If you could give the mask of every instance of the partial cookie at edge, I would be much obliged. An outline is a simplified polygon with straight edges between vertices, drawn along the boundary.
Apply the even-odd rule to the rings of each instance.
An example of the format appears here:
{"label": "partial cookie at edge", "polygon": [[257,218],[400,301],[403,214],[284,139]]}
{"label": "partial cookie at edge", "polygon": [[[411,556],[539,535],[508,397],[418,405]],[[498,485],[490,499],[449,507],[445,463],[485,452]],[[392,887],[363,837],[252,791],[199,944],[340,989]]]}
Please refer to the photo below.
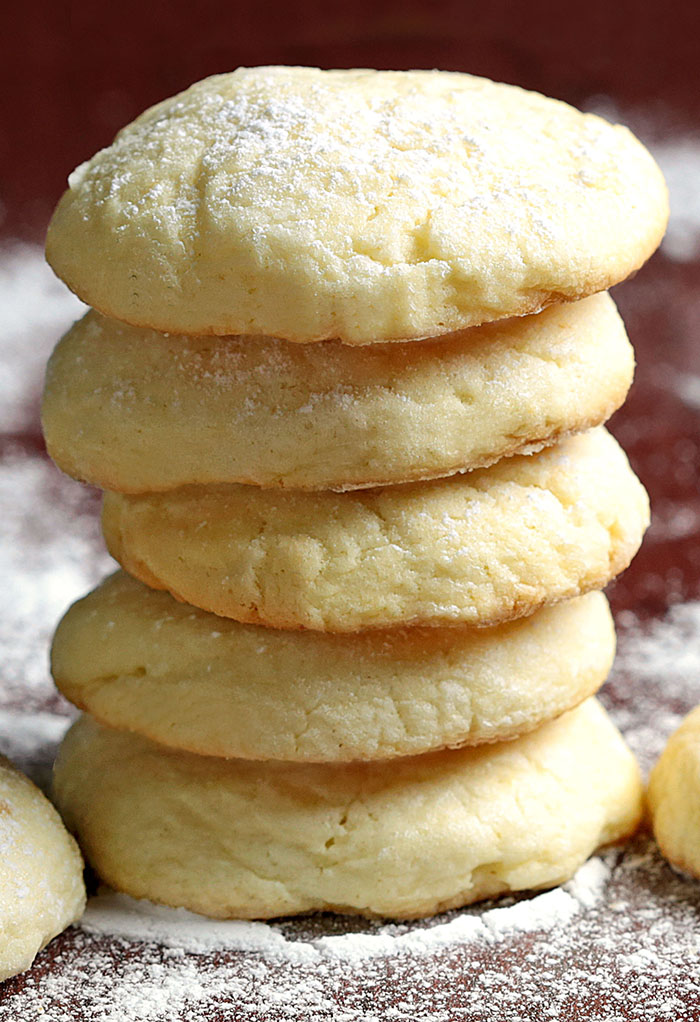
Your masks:
{"label": "partial cookie at edge", "polygon": [[0,982],[29,968],[38,952],[55,936],[81,916],[85,903],[82,860],[75,842],[65,829],[56,811],[37,787],[5,758],[0,755]]}
{"label": "partial cookie at edge", "polygon": [[664,856],[676,867],[700,878],[700,707],[696,707],[685,718],[669,740],[650,776],[648,796],[654,834]]}

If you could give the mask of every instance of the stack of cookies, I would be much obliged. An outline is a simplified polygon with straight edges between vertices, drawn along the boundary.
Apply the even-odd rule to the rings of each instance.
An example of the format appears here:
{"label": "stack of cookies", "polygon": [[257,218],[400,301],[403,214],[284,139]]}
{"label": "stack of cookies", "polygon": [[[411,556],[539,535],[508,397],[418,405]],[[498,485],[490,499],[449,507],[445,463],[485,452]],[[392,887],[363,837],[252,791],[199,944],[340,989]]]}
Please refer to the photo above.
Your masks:
{"label": "stack of cookies", "polygon": [[667,214],[666,189],[652,158],[627,131],[537,95],[461,74],[257,68],[211,78],[146,112],[74,175],[50,226],[47,253],[56,272],[94,309],[60,342],[49,364],[43,414],[48,449],[60,468],[105,490],[103,533],[122,569],[67,612],[54,641],[53,668],[58,687],[86,713],[66,737],[56,768],[57,800],[98,874],[120,891],[216,916],[265,917],[322,909],[410,918],[506,891],[551,886],[566,879],[595,848],[631,833],[640,818],[641,791],[636,764],[593,696],[610,668],[615,638],[602,587],[630,562],[648,521],[647,496],[603,423],[624,399],[633,371],[631,349],[607,288],[637,269],[661,240]]}

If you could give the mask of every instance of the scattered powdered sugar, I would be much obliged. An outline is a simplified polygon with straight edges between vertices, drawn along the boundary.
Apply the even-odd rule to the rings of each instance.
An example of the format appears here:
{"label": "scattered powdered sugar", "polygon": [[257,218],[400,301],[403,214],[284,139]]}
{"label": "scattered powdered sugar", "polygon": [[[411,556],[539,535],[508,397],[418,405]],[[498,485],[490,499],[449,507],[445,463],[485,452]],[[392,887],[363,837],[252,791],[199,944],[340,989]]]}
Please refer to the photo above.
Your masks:
{"label": "scattered powdered sugar", "polygon": [[664,619],[639,624],[632,614],[624,615],[618,622],[618,655],[611,678],[602,695],[604,702],[611,700],[610,708],[616,723],[623,731],[644,770],[648,771],[660,754],[669,735],[692,708],[700,703],[700,601],[672,606]]}
{"label": "scattered powdered sugar", "polygon": [[182,909],[173,909],[134,899],[107,889],[102,889],[90,901],[80,925],[86,932],[117,937],[136,942],[147,941],[197,954],[203,954],[216,950],[238,950],[291,960],[315,959],[319,957],[312,943],[288,941],[283,934],[272,926],[262,923],[237,920],[213,920]]}
{"label": "scattered powdered sugar", "polygon": [[682,262],[691,261],[700,257],[700,137],[697,133],[672,137],[667,140],[652,143],[650,147],[666,179],[670,196],[670,216],[668,228],[661,248],[671,259]]}
{"label": "scattered powdered sugar", "polygon": [[256,922],[211,920],[181,909],[171,909],[131,898],[105,889],[90,900],[80,927],[91,933],[115,936],[134,941],[149,941],[199,954],[214,950],[241,950],[297,962],[327,957],[354,962],[374,957],[402,954],[431,954],[440,947],[480,940],[491,942],[519,933],[550,930],[566,924],[584,908],[591,909],[601,897],[611,871],[611,863],[597,857],[583,865],[572,880],[561,888],[475,915],[463,913],[444,923],[399,928],[394,924],[383,926],[376,932],[349,933],[305,939],[297,934],[295,939],[288,939],[276,926]]}
{"label": "scattered powdered sugar", "polygon": [[0,622],[0,647],[4,651],[0,669],[4,705],[15,703],[25,708],[43,709],[47,698],[58,700],[48,675],[47,652],[56,623],[72,601],[81,596],[115,566],[104,550],[99,531],[94,496],[85,488],[63,476],[47,460],[37,457],[34,451],[17,445],[5,454],[0,475],[0,518],[3,530],[3,541],[0,545],[0,573],[4,602]]}
{"label": "scattered powdered sugar", "polygon": [[0,742],[3,748],[3,753],[18,764],[24,772],[29,772],[21,761],[30,757],[36,759],[38,755],[44,755],[48,758],[55,754],[56,747],[61,740],[70,721],[70,717],[48,712],[24,712],[20,710],[7,710],[0,707]]}
{"label": "scattered powdered sugar", "polygon": [[0,320],[2,331],[2,343],[0,347],[0,433],[17,433],[36,428],[37,410],[45,363],[53,347],[70,324],[84,313],[86,308],[54,275],[46,263],[40,246],[18,243],[0,248]]}

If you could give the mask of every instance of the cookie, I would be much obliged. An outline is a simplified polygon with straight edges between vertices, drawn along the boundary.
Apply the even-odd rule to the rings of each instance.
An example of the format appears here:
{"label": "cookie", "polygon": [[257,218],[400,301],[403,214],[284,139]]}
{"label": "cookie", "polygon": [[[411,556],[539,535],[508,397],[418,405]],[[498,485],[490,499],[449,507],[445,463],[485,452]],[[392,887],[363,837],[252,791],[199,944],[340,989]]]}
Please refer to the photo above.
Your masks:
{"label": "cookie", "polygon": [[650,775],[648,797],[654,834],[664,856],[676,867],[700,878],[700,707],[696,707],[683,721],[680,726],[671,736],[661,756]]}
{"label": "cookie", "polygon": [[186,334],[259,334],[296,341],[335,339],[352,343],[422,338],[539,310],[556,301],[577,299],[607,288],[636,270],[658,245],[668,217],[667,194],[660,171],[649,154],[626,129],[537,94],[463,74],[432,71],[390,72],[283,67],[244,68],[208,79],[148,110],[118,134],[113,144],[74,171],[49,227],[46,256],[56,272],[82,299],[105,314],[139,326]]}
{"label": "cookie", "polygon": [[85,903],[82,860],[75,842],[65,829],[56,811],[35,785],[0,755],[0,981],[28,969],[39,951],[55,936],[81,917]]}
{"label": "cookie", "polygon": [[52,670],[57,686],[69,700],[107,725],[136,732],[168,746],[214,756],[320,762],[380,759],[515,737],[573,707],[599,689],[611,666],[615,645],[613,624],[605,597],[598,592],[542,610],[527,618],[485,630],[461,627],[376,630],[350,635],[269,629],[239,623],[196,610],[119,572],[73,606],[59,624],[52,648]]}
{"label": "cookie", "polygon": [[383,763],[328,765],[227,760],[172,751],[125,732],[108,730],[85,716],[72,727],[60,751],[55,770],[56,796],[87,857],[102,879],[118,891],[217,917],[264,918],[320,910],[402,918],[418,917],[509,891],[549,887],[565,881],[598,846],[624,838],[637,828],[643,793],[635,760],[600,706],[591,699],[577,709],[515,741],[472,749],[450,750]]}
{"label": "cookie", "polygon": [[42,417],[48,451],[64,472],[104,488],[124,492],[158,491],[190,484],[238,482],[303,489],[344,489],[441,476],[490,464],[509,454],[554,442],[558,437],[600,424],[622,403],[632,379],[634,356],[610,296],[598,295],[577,303],[555,306],[536,316],[514,319],[416,345],[375,345],[361,350],[332,341],[310,347],[267,338],[231,337],[217,339],[166,335],[121,324],[92,313],[76,324],[56,348],[48,367]]}
{"label": "cookie", "polygon": [[604,585],[627,565],[639,546],[649,513],[646,494],[614,439],[601,426],[533,455],[505,459],[486,469],[441,480],[344,493],[277,491],[236,484],[185,488],[161,494],[129,495],[105,494],[102,526],[110,553],[130,574],[195,606],[236,620],[282,628],[306,628],[339,632],[406,624],[496,624]]}

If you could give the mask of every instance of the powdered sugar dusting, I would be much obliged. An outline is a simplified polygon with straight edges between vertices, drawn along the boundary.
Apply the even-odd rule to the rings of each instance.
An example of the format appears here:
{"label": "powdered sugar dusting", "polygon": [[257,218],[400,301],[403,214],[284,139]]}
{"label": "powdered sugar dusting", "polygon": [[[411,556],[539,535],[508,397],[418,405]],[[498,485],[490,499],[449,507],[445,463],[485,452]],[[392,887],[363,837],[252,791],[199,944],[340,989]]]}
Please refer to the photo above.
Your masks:
{"label": "powdered sugar dusting", "polygon": [[671,199],[671,212],[668,229],[662,244],[662,250],[674,261],[687,262],[700,257],[700,137],[696,134],[687,134],[652,144],[652,151],[666,179]]}
{"label": "powdered sugar dusting", "polygon": [[446,923],[410,927],[382,926],[375,932],[350,933],[306,939],[298,933],[290,940],[274,925],[241,921],[213,921],[181,909],[170,909],[106,890],[91,899],[81,925],[88,932],[115,936],[138,941],[149,941],[199,954],[218,949],[230,949],[257,952],[289,961],[312,961],[324,956],[354,962],[378,956],[430,954],[441,947],[479,940],[491,942],[519,933],[550,930],[565,925],[584,908],[592,908],[602,896],[616,852],[607,861],[597,858],[583,865],[570,883],[561,888],[516,903],[509,907],[492,909],[479,915],[459,914]]}
{"label": "powdered sugar dusting", "polygon": [[[692,708],[700,702],[700,601],[673,606],[664,619],[641,625],[633,615],[625,615],[618,623],[618,655],[612,676],[602,695],[617,724],[622,730],[645,771],[649,770],[661,752],[669,735]],[[634,697],[628,695],[632,678],[634,683]]]}
{"label": "powdered sugar dusting", "polygon": [[[542,175],[542,166],[563,165],[558,187],[567,192],[569,206],[589,199],[600,182],[614,176],[623,143],[618,132],[600,120],[583,118],[541,96],[520,94],[481,80],[418,72],[410,85],[394,73],[332,72],[275,67],[246,69],[204,81],[126,128],[110,147],[69,176],[70,188],[99,202],[119,200],[126,229],[142,215],[157,216],[164,234],[182,236],[183,223],[196,230],[204,194],[208,225],[232,216],[235,209],[251,211],[246,225],[254,247],[264,252],[270,243],[270,220],[281,233],[299,235],[318,253],[325,252],[323,212],[328,205],[344,209],[347,230],[353,234],[356,219],[365,225],[344,254],[355,273],[373,263],[378,274],[396,262],[440,258],[440,238],[455,217],[492,224],[513,236],[561,240],[560,212]],[[394,230],[375,231],[388,212],[385,228],[405,217],[408,228],[414,206],[431,212],[421,231],[413,225],[401,240]],[[183,150],[191,154],[199,178],[192,182],[176,171]],[[265,195],[265,216],[256,213],[261,193]],[[520,104],[516,117],[508,104]],[[148,188],[140,181],[146,172]]]}
{"label": "powdered sugar dusting", "polygon": [[43,708],[47,699],[59,704],[48,674],[47,652],[56,622],[70,602],[82,595],[114,566],[104,549],[95,514],[95,500],[84,488],[63,476],[48,462],[35,456],[33,451],[18,445],[10,448],[3,461],[0,477],[0,517],[3,529],[3,541],[0,545],[0,572],[4,603],[0,621],[0,646],[4,652],[0,668],[4,705]]}
{"label": "powdered sugar dusting", "polygon": [[138,942],[147,941],[199,954],[226,949],[261,953],[290,960],[312,959],[318,956],[312,943],[288,941],[277,929],[264,923],[235,920],[217,921],[180,909],[171,909],[104,889],[91,899],[81,923],[83,929],[91,933],[114,936]]}

